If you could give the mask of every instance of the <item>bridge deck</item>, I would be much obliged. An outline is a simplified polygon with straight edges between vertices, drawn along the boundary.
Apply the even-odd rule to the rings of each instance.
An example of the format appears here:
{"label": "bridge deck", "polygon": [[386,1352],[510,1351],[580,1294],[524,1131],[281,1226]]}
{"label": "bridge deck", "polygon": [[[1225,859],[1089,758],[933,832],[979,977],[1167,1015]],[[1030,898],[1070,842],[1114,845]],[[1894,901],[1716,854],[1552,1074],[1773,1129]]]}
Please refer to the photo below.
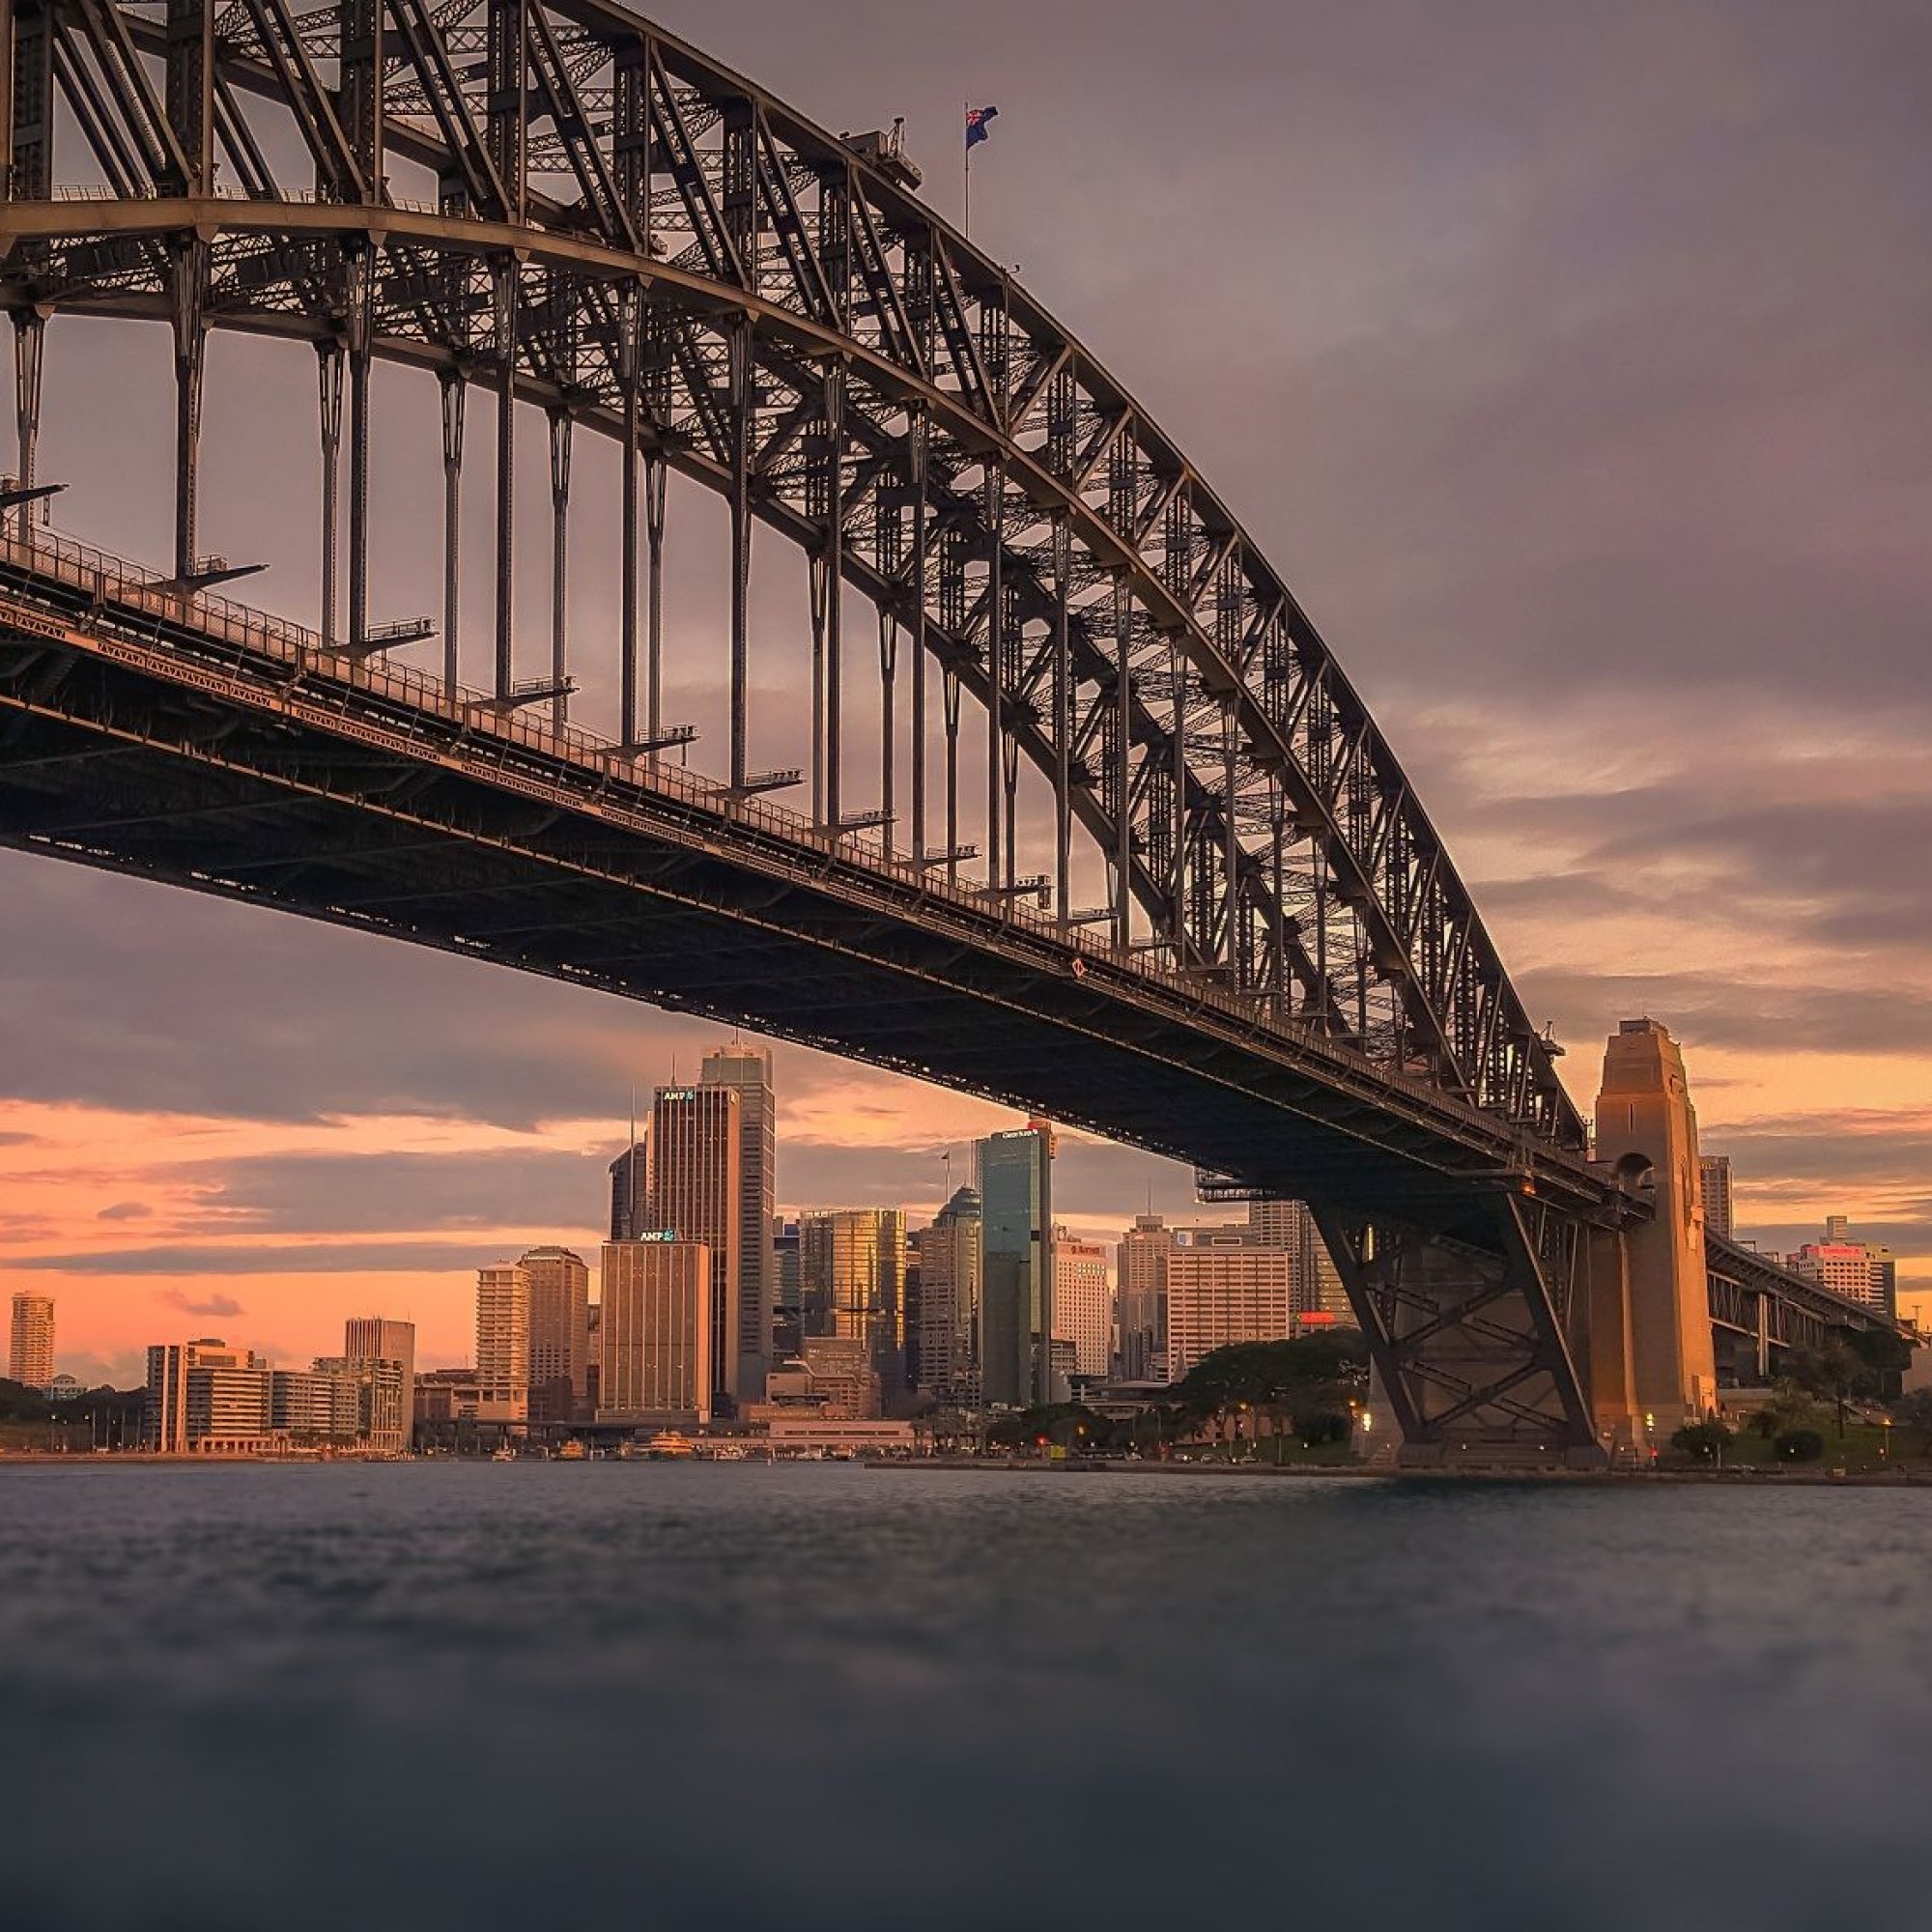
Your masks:
{"label": "bridge deck", "polygon": [[1217,986],[881,853],[759,797],[735,796],[700,776],[441,686],[408,670],[326,651],[318,635],[214,596],[185,597],[104,553],[37,530],[0,540],[0,841],[423,942],[779,1034],[1055,1116],[1284,1192],[1409,1203],[1531,1185],[1574,1210],[1616,1221],[1632,1208],[1597,1172],[1515,1126]]}

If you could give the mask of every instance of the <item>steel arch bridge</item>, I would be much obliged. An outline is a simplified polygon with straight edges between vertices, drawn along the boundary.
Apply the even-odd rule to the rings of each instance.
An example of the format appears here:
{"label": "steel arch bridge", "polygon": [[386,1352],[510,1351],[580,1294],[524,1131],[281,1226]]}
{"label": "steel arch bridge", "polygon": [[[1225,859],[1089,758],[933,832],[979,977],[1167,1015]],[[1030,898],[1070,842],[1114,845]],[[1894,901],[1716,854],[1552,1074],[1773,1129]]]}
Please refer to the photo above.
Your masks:
{"label": "steel arch bridge", "polygon": [[[298,14],[285,0],[0,0],[10,48],[0,291],[15,332],[19,460],[0,571],[0,840],[450,947],[779,1033],[1027,1105],[1314,1202],[1410,1440],[1494,1439],[1593,1450],[1586,1360],[1589,1237],[1648,1210],[1588,1162],[1588,1136],[1430,819],[1378,729],[1294,597],[1191,464],[1088,350],[912,193],[910,173],[876,141],[835,136],[682,41],[603,0],[346,0]],[[311,629],[222,601],[199,514],[208,337],[219,328],[312,344],[321,396],[317,621]],[[35,470],[48,322],[71,314],[161,322],[174,348],[173,557],[146,573],[43,528]],[[425,371],[441,390],[443,607],[434,621],[386,618],[370,556],[376,361]],[[726,743],[686,769],[693,731],[666,714],[670,480],[721,497],[729,515],[720,673]],[[609,438],[618,452],[615,639],[570,618],[573,437]],[[550,467],[551,622],[537,664],[519,635],[518,440],[536,432]],[[762,526],[804,554],[808,590],[793,687],[753,614],[753,530]],[[489,610],[464,611],[465,398],[494,396]],[[582,726],[585,674],[613,693],[596,736]],[[423,668],[400,655],[440,635]]]}

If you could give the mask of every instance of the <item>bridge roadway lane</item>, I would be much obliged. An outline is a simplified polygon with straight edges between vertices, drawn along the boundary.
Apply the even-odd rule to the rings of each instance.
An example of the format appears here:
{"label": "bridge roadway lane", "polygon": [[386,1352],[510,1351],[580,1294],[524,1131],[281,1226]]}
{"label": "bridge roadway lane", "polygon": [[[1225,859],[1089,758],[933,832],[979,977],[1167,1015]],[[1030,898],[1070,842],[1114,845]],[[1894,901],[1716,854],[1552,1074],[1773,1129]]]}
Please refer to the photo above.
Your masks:
{"label": "bridge roadway lane", "polygon": [[903,863],[888,862],[761,799],[732,797],[694,774],[627,758],[583,734],[449,698],[424,677],[323,652],[315,635],[237,606],[146,589],[116,559],[39,536],[0,542],[0,843],[371,930],[754,1028],[1025,1108],[1277,1191],[1438,1219],[1446,1207],[1530,1185],[1553,1206],[1612,1226],[1642,1210],[1583,1161],[1416,1079],[1394,1074],[1346,1046],[1270,1017],[1209,982],[1162,970]]}

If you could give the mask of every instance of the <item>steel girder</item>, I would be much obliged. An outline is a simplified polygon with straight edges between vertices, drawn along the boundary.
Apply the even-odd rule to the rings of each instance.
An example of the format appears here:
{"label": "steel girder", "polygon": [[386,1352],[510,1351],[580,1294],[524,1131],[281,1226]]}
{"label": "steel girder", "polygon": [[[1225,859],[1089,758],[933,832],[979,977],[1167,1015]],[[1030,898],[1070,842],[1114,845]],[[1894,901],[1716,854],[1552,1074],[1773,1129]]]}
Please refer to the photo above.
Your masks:
{"label": "steel girder", "polygon": [[[896,701],[900,639],[914,723],[909,810],[888,792],[880,842],[959,875],[957,838],[937,846],[923,727],[946,721],[946,801],[956,806],[959,693],[985,721],[985,888],[996,900],[1021,889],[1020,760],[1045,775],[1053,800],[1049,890],[1068,922],[1075,831],[1106,861],[1114,940],[1253,998],[1261,1020],[1345,1040],[1371,1063],[1428,1079],[1555,1147],[1580,1152],[1586,1134],[1437,837],[1378,729],[1293,597],[1188,462],[1099,363],[1015,283],[849,145],[628,11],[580,0],[354,0],[297,15],[280,0],[115,7],[107,0],[14,0],[0,294],[25,342],[62,309],[168,319],[181,388],[176,570],[197,570],[194,491],[202,343],[211,326],[292,334],[347,358],[351,644],[370,640],[364,563],[370,358],[408,360],[551,412],[626,441],[625,737],[657,741],[655,598],[633,596],[643,517],[656,586],[665,465],[720,489],[732,506],[732,785],[750,784],[746,581],[753,523],[779,527],[812,557],[819,632],[811,779],[822,822],[843,823],[838,582],[854,584],[879,608],[886,704]],[[499,502],[496,698],[519,702],[509,634],[510,511]],[[56,101],[79,137],[71,165],[55,165]],[[548,698],[565,701],[560,595]],[[499,412],[499,458],[509,455],[515,411]]]}

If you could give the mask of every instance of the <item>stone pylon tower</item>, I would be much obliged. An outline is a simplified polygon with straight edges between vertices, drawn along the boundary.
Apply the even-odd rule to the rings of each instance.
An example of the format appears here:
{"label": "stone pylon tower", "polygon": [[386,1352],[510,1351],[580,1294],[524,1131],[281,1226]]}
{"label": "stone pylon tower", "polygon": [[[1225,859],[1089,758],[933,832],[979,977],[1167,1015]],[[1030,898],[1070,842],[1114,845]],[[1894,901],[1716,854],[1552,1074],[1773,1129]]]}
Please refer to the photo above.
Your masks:
{"label": "stone pylon tower", "polygon": [[1717,1382],[1708,1295],[1696,1123],[1680,1049],[1663,1025],[1651,1019],[1626,1020],[1608,1040],[1596,1114],[1597,1156],[1655,1206],[1655,1217],[1592,1249],[1591,1377],[1599,1427],[1622,1441],[1663,1443],[1684,1423],[1702,1419],[1717,1404]]}

